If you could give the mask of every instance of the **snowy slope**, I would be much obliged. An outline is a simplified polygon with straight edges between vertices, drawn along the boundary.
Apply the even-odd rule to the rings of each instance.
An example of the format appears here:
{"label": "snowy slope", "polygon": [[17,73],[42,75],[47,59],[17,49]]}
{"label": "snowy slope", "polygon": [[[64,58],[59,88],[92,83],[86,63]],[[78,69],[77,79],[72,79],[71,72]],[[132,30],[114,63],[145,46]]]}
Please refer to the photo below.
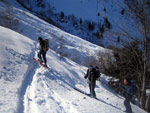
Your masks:
{"label": "snowy slope", "polygon": [[[27,35],[25,36],[0,26],[0,52],[1,50],[0,59],[0,113],[39,113],[103,113],[123,113],[124,109],[124,105],[123,104],[124,98],[117,95],[105,84],[106,78],[102,73],[101,81],[97,81],[96,92],[98,100],[93,99],[78,92],[73,89],[73,87],[77,87],[83,91],[89,93],[88,85],[87,84],[83,77],[85,74],[87,67],[80,65],[80,61],[87,62],[86,57],[92,55],[96,56],[97,51],[105,52],[109,52],[109,51],[81,39],[75,36],[73,36],[41,20],[35,16],[26,11],[16,7],[14,7],[15,14],[19,21],[19,28],[23,30],[22,34]],[[32,60],[32,57],[36,57],[37,53],[37,36],[47,37],[50,41],[50,49],[47,54],[48,65],[52,70],[47,70],[40,66]],[[62,41],[59,40],[62,35],[64,39],[63,47],[65,47],[66,53],[69,53],[68,58],[62,57],[58,54],[60,50]],[[134,113],[146,113],[136,106],[132,105]],[[78,55],[76,62],[72,61],[72,57]],[[4,8],[1,4],[0,8]],[[86,96],[86,99],[82,98]]]}
{"label": "snowy slope", "polygon": [[[0,112],[5,113],[10,113],[14,112],[21,113],[21,112],[28,113],[57,113],[55,112],[62,113],[111,113],[109,112],[116,113],[123,113],[124,109],[123,102],[124,98],[116,95],[112,90],[108,88],[106,84],[104,84],[105,79],[103,74],[101,80],[103,82],[97,81],[96,93],[98,100],[93,99],[78,92],[73,89],[73,87],[77,87],[83,91],[89,93],[87,85],[83,77],[86,71],[86,67],[84,67],[68,59],[64,58],[60,58],[58,54],[52,50],[49,50],[48,55],[47,53],[48,64],[51,69],[49,71],[40,66],[35,62],[30,59],[35,55],[35,42],[30,39],[12,31],[2,27],[0,27],[0,33],[2,37],[0,38],[2,43],[0,44],[2,53],[0,56],[1,60],[3,58],[0,63],[1,67],[0,72],[2,73],[1,76],[0,89],[1,101]],[[145,113],[136,106],[132,104],[133,110],[137,113]],[[82,98],[86,96],[86,99]]]}
{"label": "snowy slope", "polygon": [[3,113],[7,113],[7,112],[11,113],[15,111],[18,105],[17,104],[18,100],[19,102],[18,95],[20,92],[20,87],[22,84],[22,82],[26,76],[28,72],[29,69],[30,71],[30,65],[34,65],[31,63],[29,63],[33,61],[30,58],[33,56],[32,51],[34,50],[35,46],[34,47],[34,42],[30,39],[10,30],[0,27],[0,36],[1,34],[0,41],[0,53],[1,51],[0,58],[0,112]]}

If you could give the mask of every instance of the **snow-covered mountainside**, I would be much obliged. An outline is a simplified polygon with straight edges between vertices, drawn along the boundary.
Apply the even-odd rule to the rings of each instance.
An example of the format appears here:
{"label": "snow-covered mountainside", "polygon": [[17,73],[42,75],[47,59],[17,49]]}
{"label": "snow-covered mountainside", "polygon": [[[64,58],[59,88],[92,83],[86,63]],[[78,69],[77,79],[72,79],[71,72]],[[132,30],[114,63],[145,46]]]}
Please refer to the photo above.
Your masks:
{"label": "snow-covered mountainside", "polygon": [[[0,32],[1,36],[0,41],[0,48],[1,52],[0,57],[0,67],[1,65],[0,72],[1,73],[0,80],[0,112],[3,113],[54,113],[58,112],[59,113],[111,113],[109,112],[116,113],[123,113],[124,109],[123,102],[124,98],[114,93],[107,85],[105,81],[107,80],[102,73],[101,81],[97,81],[96,92],[98,100],[89,97],[74,90],[73,88],[76,87],[85,92],[89,93],[89,89],[87,84],[83,77],[86,71],[86,67],[84,67],[66,58],[60,59],[60,57],[57,53],[50,49],[47,54],[48,64],[50,70],[45,69],[32,60],[32,57],[36,57],[36,46],[37,42],[33,41],[33,40],[19,34],[6,28],[0,27]],[[146,113],[136,106],[132,104],[133,111],[137,113]]]}
{"label": "snow-covered mountainside", "polygon": [[[14,31],[1,26],[0,27],[0,89],[0,113],[111,113],[124,113],[125,108],[123,104],[124,98],[118,95],[107,86],[107,77],[102,73],[100,81],[97,81],[96,92],[98,100],[93,99],[73,89],[75,87],[76,87],[85,92],[89,93],[88,85],[84,78],[87,69],[88,68],[80,64],[88,63],[90,56],[96,58],[97,53],[100,52],[102,53],[100,54],[112,52],[108,50],[97,46],[70,34],[63,31],[49,24],[30,13],[21,7],[19,5],[17,2],[11,1],[11,11],[15,20],[18,20],[17,28],[18,33]],[[40,66],[39,64],[32,60],[33,57],[37,57],[37,43],[38,45],[37,38],[39,36],[49,39],[50,49],[47,53],[48,66],[50,67],[50,71]],[[0,1],[0,10],[8,12],[8,5]],[[146,113],[135,105],[132,104],[133,111],[136,113]],[[62,51],[65,51],[62,55]]]}
{"label": "snow-covered mountainside", "polygon": [[[54,26],[53,26],[42,20],[39,21],[39,18],[35,17],[37,16],[32,15],[28,12],[24,12],[21,10],[16,8],[12,8],[12,12],[14,17],[15,17],[18,22],[17,28],[18,27],[17,31],[26,36],[31,38],[36,41],[39,36],[49,39],[50,48],[59,54],[63,57],[66,57],[74,61],[83,65],[88,65],[92,62],[94,62],[96,61],[94,60],[99,58],[97,57],[99,54],[102,55],[106,53],[110,52],[110,50],[105,49],[96,45],[83,40],[82,39],[78,37],[65,32]],[[17,2],[12,2],[12,4],[17,4]],[[7,9],[8,5],[4,5],[6,8]],[[3,7],[0,9],[5,10]],[[73,52],[74,54],[71,53]],[[7,14],[7,11],[6,12]]]}
{"label": "snow-covered mountainside", "polygon": [[46,18],[46,20],[52,23],[53,23],[66,31],[72,34],[76,35],[93,43],[106,47],[112,45],[118,45],[119,41],[118,40],[126,38],[129,36],[140,38],[142,37],[140,29],[141,25],[140,23],[132,13],[128,7],[125,2],[125,0],[70,0],[49,0],[37,0],[39,1],[17,0],[20,1],[26,7],[32,11],[38,13],[42,18]]}

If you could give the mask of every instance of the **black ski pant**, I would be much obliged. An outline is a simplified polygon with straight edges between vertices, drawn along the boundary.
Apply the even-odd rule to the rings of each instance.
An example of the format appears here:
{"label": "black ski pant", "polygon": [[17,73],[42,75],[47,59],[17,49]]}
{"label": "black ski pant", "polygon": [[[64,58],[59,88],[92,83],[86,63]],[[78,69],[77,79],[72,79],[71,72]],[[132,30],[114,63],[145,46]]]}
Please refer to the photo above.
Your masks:
{"label": "black ski pant", "polygon": [[95,98],[96,97],[95,88],[96,83],[94,82],[92,83],[91,81],[89,84],[90,94],[90,96]]}
{"label": "black ski pant", "polygon": [[132,99],[132,96],[128,96],[128,98],[127,96],[124,102],[124,105],[126,109],[126,112],[128,113],[132,113],[132,111],[130,103]]}
{"label": "black ski pant", "polygon": [[47,62],[46,55],[46,52],[42,50],[41,49],[38,53],[38,57],[42,63],[43,60],[44,64],[48,63]]}

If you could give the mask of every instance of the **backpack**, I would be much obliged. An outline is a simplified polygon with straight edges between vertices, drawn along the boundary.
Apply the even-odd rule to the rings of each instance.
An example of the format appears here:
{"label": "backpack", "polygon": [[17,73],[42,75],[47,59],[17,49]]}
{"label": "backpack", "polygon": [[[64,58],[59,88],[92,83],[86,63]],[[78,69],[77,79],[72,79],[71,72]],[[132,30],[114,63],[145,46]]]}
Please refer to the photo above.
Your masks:
{"label": "backpack", "polygon": [[93,68],[89,68],[91,69],[88,69],[87,75],[89,80],[90,82],[93,77]]}
{"label": "backpack", "polygon": [[44,51],[48,51],[49,49],[49,41],[50,40],[46,39],[44,41],[44,49],[43,47]]}
{"label": "backpack", "polygon": [[92,71],[89,71],[88,77],[90,81],[94,81],[98,79],[100,77],[100,73],[98,68],[96,67],[95,67],[90,70]]}
{"label": "backpack", "polygon": [[131,84],[133,87],[133,95],[137,95],[138,91],[138,86],[135,80],[131,80]]}
{"label": "backpack", "polygon": [[100,73],[99,68],[97,67],[95,67],[95,75],[96,79],[99,79],[101,74]]}

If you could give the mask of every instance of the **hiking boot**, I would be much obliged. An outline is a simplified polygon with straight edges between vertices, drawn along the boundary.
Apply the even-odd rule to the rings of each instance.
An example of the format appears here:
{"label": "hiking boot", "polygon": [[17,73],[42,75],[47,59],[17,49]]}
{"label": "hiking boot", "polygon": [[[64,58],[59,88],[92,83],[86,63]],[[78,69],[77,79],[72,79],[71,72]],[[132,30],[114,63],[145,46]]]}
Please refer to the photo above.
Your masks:
{"label": "hiking boot", "polygon": [[41,65],[43,62],[41,59],[40,61]]}
{"label": "hiking boot", "polygon": [[40,59],[36,59],[39,61],[40,61]]}
{"label": "hiking boot", "polygon": [[134,113],[132,111],[128,111],[126,110],[123,112],[128,113]]}
{"label": "hiking boot", "polygon": [[43,64],[46,66],[47,68],[47,64]]}

